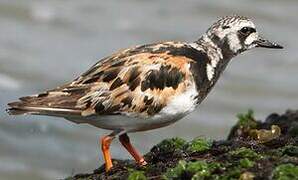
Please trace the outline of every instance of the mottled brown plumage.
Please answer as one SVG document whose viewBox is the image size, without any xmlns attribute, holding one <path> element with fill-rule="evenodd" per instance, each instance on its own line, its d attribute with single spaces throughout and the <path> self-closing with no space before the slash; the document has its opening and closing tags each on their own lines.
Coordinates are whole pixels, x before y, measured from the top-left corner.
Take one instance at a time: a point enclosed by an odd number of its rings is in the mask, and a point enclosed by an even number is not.
<svg viewBox="0 0 298 180">
<path fill-rule="evenodd" d="M 72 82 L 52 90 L 37 95 L 20 98 L 20 102 L 10 103 L 12 115 L 19 110 L 26 112 L 29 109 L 28 113 L 37 114 L 64 115 L 65 109 L 70 114 L 86 116 L 94 115 L 133 114 L 144 117 L 158 113 L 167 103 L 172 97 L 184 92 L 193 79 L 188 65 L 195 61 L 182 52 L 177 55 L 181 48 L 193 49 L 186 44 L 175 42 L 166 42 L 164 43 L 154 44 L 143 46 L 138 46 L 134 48 L 124 50 L 104 59 L 92 67 L 88 71 Z M 31 112 L 32 108 L 36 110 Z M 48 113 L 46 108 L 49 108 Z"/>
</svg>

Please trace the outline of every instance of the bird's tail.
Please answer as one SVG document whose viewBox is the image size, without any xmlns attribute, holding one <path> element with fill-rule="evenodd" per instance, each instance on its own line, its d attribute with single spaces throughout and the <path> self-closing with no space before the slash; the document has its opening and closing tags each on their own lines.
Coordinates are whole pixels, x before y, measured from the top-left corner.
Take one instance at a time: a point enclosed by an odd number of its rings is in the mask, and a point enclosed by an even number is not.
<svg viewBox="0 0 298 180">
<path fill-rule="evenodd" d="M 74 115 L 78 115 L 82 112 L 78 109 L 60 106 L 54 106 L 48 101 L 52 101 L 48 98 L 46 97 L 30 96 L 26 96 L 28 97 L 24 97 L 20 98 L 20 101 L 19 101 L 8 103 L 9 108 L 5 110 L 11 115 L 24 115 L 28 114 L 39 115 L 60 116 Z"/>
</svg>

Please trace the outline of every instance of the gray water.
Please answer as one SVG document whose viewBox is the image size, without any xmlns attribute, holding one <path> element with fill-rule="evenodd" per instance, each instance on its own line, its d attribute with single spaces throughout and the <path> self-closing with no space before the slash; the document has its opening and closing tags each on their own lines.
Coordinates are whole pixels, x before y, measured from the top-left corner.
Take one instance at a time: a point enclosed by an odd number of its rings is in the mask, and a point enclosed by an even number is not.
<svg viewBox="0 0 298 180">
<path fill-rule="evenodd" d="M 0 0 L 0 125 L 0 179 L 55 179 L 62 178 L 81 172 L 90 172 L 103 162 L 98 143 L 99 136 L 109 132 L 86 125 L 77 125 L 58 118 L 29 116 L 9 117 L 4 111 L 7 102 L 15 100 L 20 96 L 37 93 L 46 89 L 55 87 L 73 79 L 86 70 L 100 58 L 106 56 L 119 49 L 141 44 L 165 40 L 194 41 L 200 36 L 217 17 L 236 13 L 252 17 L 262 35 L 276 41 L 285 46 L 285 50 L 279 51 L 259 49 L 248 52 L 234 59 L 229 66 L 214 89 L 208 97 L 196 111 L 174 125 L 164 128 L 146 132 L 131 134 L 131 138 L 137 148 L 143 153 L 149 151 L 150 147 L 166 137 L 181 136 L 188 140 L 198 136 L 221 139 L 226 137 L 230 128 L 236 121 L 235 115 L 240 112 L 244 112 L 249 108 L 255 109 L 257 118 L 262 119 L 272 112 L 282 113 L 288 108 L 297 109 L 298 105 L 297 77 L 298 67 L 298 40 L 297 36 L 298 22 L 297 18 L 298 0 L 253 0 L 249 1 L 239 0 L 210 1 L 180 0 L 149 1 L 141 0 L 104 1 L 60 0 L 34 1 Z M 115 141 L 112 146 L 112 153 L 114 158 L 128 158 L 127 152 Z"/>
</svg>

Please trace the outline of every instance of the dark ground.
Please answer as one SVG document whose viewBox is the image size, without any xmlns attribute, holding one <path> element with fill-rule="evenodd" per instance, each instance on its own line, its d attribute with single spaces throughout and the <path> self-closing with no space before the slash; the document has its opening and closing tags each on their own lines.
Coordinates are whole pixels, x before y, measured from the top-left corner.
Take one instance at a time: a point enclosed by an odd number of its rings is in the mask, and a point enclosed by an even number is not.
<svg viewBox="0 0 298 180">
<path fill-rule="evenodd" d="M 156 145 L 144 156 L 148 164 L 146 167 L 137 167 L 132 160 L 114 160 L 114 167 L 110 172 L 106 173 L 103 165 L 90 174 L 79 174 L 66 179 L 129 179 L 133 180 L 154 179 L 240 179 L 244 180 L 257 179 L 274 179 L 287 180 L 298 179 L 298 111 L 289 111 L 282 115 L 274 114 L 269 115 L 265 121 L 255 121 L 252 110 L 245 114 L 238 115 L 238 122 L 232 129 L 227 139 L 219 141 L 214 141 L 198 138 L 188 142 L 180 138 L 167 139 Z"/>
</svg>

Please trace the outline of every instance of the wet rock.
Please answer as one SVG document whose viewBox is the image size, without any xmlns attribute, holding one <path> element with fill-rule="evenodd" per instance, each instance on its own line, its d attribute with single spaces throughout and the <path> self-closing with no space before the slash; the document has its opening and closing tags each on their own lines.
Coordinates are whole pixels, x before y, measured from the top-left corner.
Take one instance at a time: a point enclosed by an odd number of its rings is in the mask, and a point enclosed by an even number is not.
<svg viewBox="0 0 298 180">
<path fill-rule="evenodd" d="M 284 115 L 279 115 L 275 113 L 268 116 L 265 121 L 259 121 L 254 118 L 253 111 L 251 110 L 246 113 L 238 115 L 238 121 L 231 131 L 226 140 L 214 141 L 198 138 L 188 142 L 180 138 L 167 139 L 156 145 L 144 156 L 148 164 L 146 167 L 139 167 L 131 160 L 113 160 L 114 166 L 110 172 L 106 173 L 103 166 L 89 174 L 79 174 L 66 179 L 127 179 L 133 180 L 156 179 L 200 179 L 204 180 L 215 179 L 222 179 L 226 180 L 233 179 L 249 180 L 254 179 L 298 179 L 298 111 L 289 110 Z"/>
</svg>

